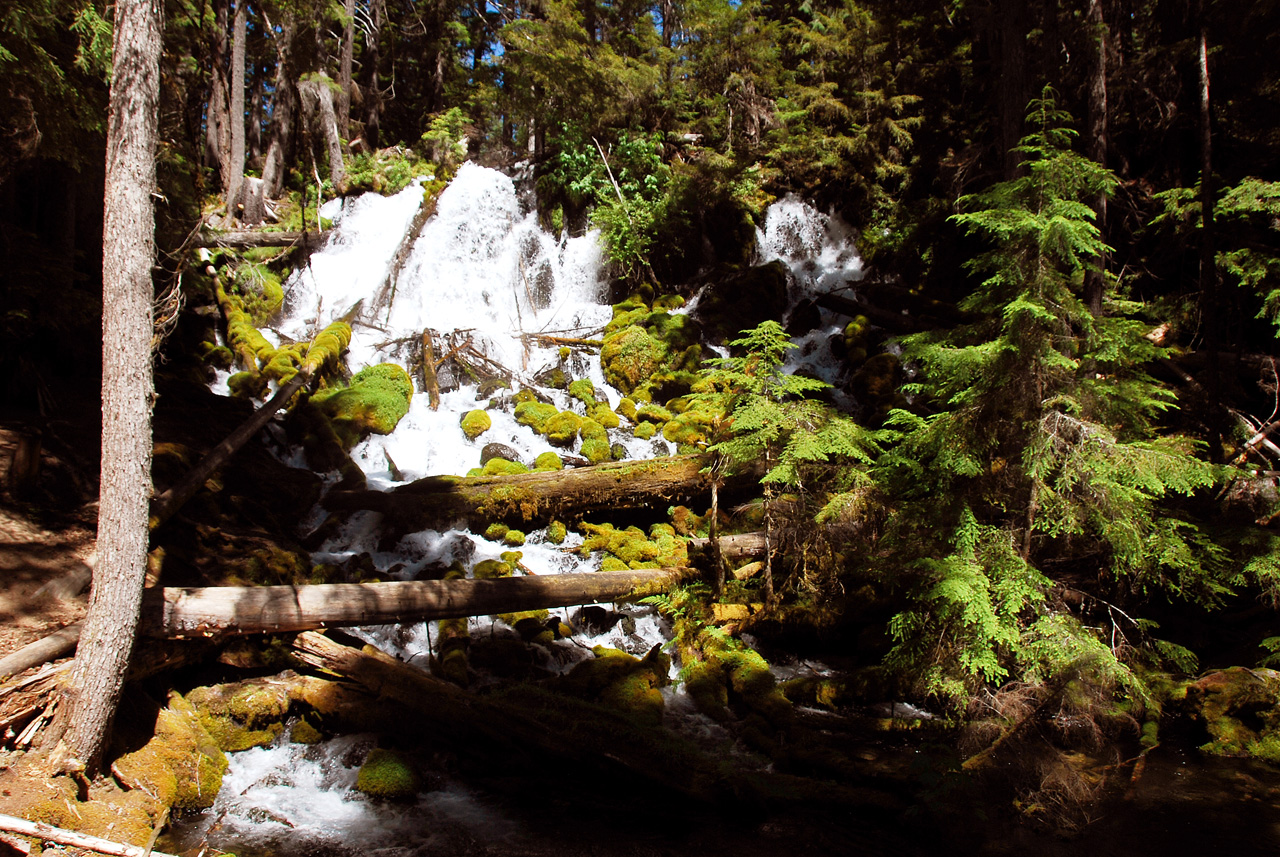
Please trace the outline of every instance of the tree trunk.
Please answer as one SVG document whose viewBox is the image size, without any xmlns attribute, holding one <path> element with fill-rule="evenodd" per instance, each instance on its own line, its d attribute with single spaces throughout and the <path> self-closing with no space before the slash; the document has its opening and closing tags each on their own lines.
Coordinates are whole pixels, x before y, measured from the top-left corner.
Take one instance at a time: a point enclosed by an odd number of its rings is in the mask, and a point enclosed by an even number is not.
<svg viewBox="0 0 1280 857">
<path fill-rule="evenodd" d="M 344 139 L 350 139 L 349 123 L 351 98 L 354 43 L 355 0 L 345 0 L 344 9 L 345 25 L 343 35 L 340 60 L 338 101 L 336 107 L 336 117 L 339 136 Z"/>
<path fill-rule="evenodd" d="M 427 477 L 393 491 L 331 492 L 322 503 L 330 510 L 371 510 L 381 512 L 390 528 L 409 532 L 464 521 L 475 526 L 500 521 L 515 525 L 542 523 L 558 518 L 570 518 L 590 510 L 646 508 L 703 495 L 709 490 L 705 456 L 694 455 L 639 461 L 615 462 L 569 470 L 498 477 Z M 758 478 L 758 473 L 729 477 L 724 486 L 744 484 Z"/>
<path fill-rule="evenodd" d="M 344 167 L 332 92 L 329 77 L 321 72 L 299 83 L 299 91 L 302 95 L 303 105 L 309 127 L 318 130 L 325 143 L 329 168 L 330 181 L 336 191 L 344 176 Z"/>
<path fill-rule="evenodd" d="M 236 217 L 245 168 L 245 90 L 247 9 L 245 0 L 237 0 L 234 21 L 230 77 L 229 152 L 229 170 L 224 182 L 225 200 L 229 216 Z"/>
<path fill-rule="evenodd" d="M 659 593 L 698 573 L 690 568 L 675 568 L 516 577 L 485 580 L 469 579 L 291 586 L 172 588 L 148 590 L 143 613 L 142 633 L 151 637 L 200 638 L 226 635 L 294 632 L 330 627 L 404 623 L 507 613 L 620 600 Z"/>
<path fill-rule="evenodd" d="M 157 136 L 162 13 L 158 0 L 122 0 L 116 7 L 112 83 L 110 92 L 105 192 L 103 294 L 102 458 L 98 542 L 99 561 L 70 686 L 64 690 L 53 738 L 61 736 L 65 767 L 97 772 L 133 648 L 146 572 L 150 492 L 152 379 L 151 360 L 154 242 L 155 149 Z"/>
<path fill-rule="evenodd" d="M 1026 78 L 1026 40 L 1028 31 L 1026 4 L 1020 0 L 997 0 L 995 11 L 997 18 L 995 25 L 998 44 L 998 63 L 995 70 L 999 121 L 998 134 L 999 155 L 1004 179 L 1011 180 L 1017 176 L 1022 157 L 1014 150 L 1021 139 L 1028 101 Z"/>
<path fill-rule="evenodd" d="M 1088 12 L 1088 25 L 1096 42 L 1096 50 L 1090 69 L 1085 143 L 1087 157 L 1105 167 L 1107 159 L 1108 102 L 1107 97 L 1107 30 L 1103 15 L 1103 0 L 1090 0 Z M 1104 254 L 1096 260 L 1096 266 L 1086 270 L 1084 278 L 1084 300 L 1094 317 L 1102 315 L 1107 259 Z M 1092 202 L 1096 224 L 1105 241 L 1107 202 L 1105 194 L 1099 194 Z"/>
<path fill-rule="evenodd" d="M 1201 157 L 1200 199 L 1202 215 L 1200 254 L 1200 286 L 1199 305 L 1204 343 L 1209 351 L 1215 351 L 1219 344 L 1217 284 L 1218 280 L 1215 255 L 1214 216 L 1214 199 L 1212 157 L 1210 83 L 1207 56 L 1207 29 L 1203 22 L 1204 11 L 1201 10 L 1202 21 L 1199 37 L 1198 63 L 1200 98 L 1200 121 L 1199 125 Z"/>
<path fill-rule="evenodd" d="M 364 100 L 365 112 L 363 138 L 370 150 L 376 150 L 379 143 L 379 132 L 381 105 L 381 91 L 379 87 L 378 70 L 380 59 L 380 39 L 383 20 L 384 0 L 370 0 L 370 17 L 372 25 L 366 37 L 366 43 L 363 61 L 363 69 L 365 73 L 364 90 Z"/>
<path fill-rule="evenodd" d="M 230 136 L 229 131 L 230 103 L 227 72 L 228 46 L 229 0 L 214 0 L 215 32 L 210 57 L 211 68 L 210 91 L 206 114 L 205 165 L 217 170 L 222 189 L 226 190 L 229 177 Z"/>
<path fill-rule="evenodd" d="M 264 163 L 262 176 L 268 197 L 275 199 L 281 195 L 288 165 L 293 159 L 295 146 L 294 127 L 297 110 L 296 83 L 296 72 L 293 61 L 293 41 L 296 34 L 296 27 L 290 13 L 286 11 L 277 29 L 264 14 L 263 16 L 274 39 L 277 55 L 277 68 L 273 92 L 273 104 L 271 126 L 271 137 Z"/>
</svg>

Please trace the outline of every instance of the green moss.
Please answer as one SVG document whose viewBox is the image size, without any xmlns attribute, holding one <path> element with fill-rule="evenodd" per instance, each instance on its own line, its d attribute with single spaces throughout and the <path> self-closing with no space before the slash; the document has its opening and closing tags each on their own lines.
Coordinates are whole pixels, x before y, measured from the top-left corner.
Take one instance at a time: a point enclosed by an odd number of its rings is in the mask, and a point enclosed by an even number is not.
<svg viewBox="0 0 1280 857">
<path fill-rule="evenodd" d="M 493 523 L 487 527 L 484 533 L 485 538 L 492 541 L 502 540 L 510 529 L 504 524 L 500 523 Z"/>
<path fill-rule="evenodd" d="M 546 527 L 546 536 L 548 541 L 554 544 L 559 545 L 563 543 L 567 536 L 567 527 L 562 521 L 553 521 Z"/>
<path fill-rule="evenodd" d="M 631 569 L 627 563 L 613 556 L 605 556 L 601 563 L 600 571 L 626 571 Z"/>
<path fill-rule="evenodd" d="M 637 439 L 646 440 L 655 436 L 658 430 L 655 424 L 648 422 L 641 422 L 636 425 L 633 434 Z"/>
<path fill-rule="evenodd" d="M 468 439 L 473 441 L 480 435 L 491 428 L 492 422 L 490 415 L 484 410 L 476 409 L 468 412 L 461 418 L 461 428 Z"/>
<path fill-rule="evenodd" d="M 514 415 L 518 423 L 531 427 L 536 432 L 540 434 L 544 433 L 545 423 L 559 414 L 558 409 L 553 405 L 540 402 L 536 400 L 530 401 L 522 401 L 517 404 L 514 411 Z"/>
<path fill-rule="evenodd" d="M 323 736 L 321 732 L 313 726 L 306 719 L 302 719 L 293 725 L 290 735 L 290 742 L 308 745 L 312 745 L 318 743 L 323 740 Z"/>
<path fill-rule="evenodd" d="M 205 341 L 200 347 L 200 356 L 205 363 L 217 369 L 229 370 L 234 360 L 234 356 L 229 348 Z"/>
<path fill-rule="evenodd" d="M 534 472 L 546 472 L 563 470 L 564 466 L 563 462 L 559 455 L 551 451 L 540 453 L 535 460 Z"/>
<path fill-rule="evenodd" d="M 655 299 L 653 303 L 653 310 L 660 310 L 669 311 L 682 308 L 685 304 L 685 300 L 683 296 L 675 294 L 661 296 Z"/>
<path fill-rule="evenodd" d="M 488 476 L 504 476 L 525 474 L 531 472 L 526 466 L 518 462 L 513 462 L 500 458 L 493 458 L 487 462 L 477 475 Z"/>
<path fill-rule="evenodd" d="M 513 529 L 506 532 L 502 537 L 502 541 L 509 546 L 518 547 L 524 545 L 526 540 L 525 534 L 518 530 Z"/>
<path fill-rule="evenodd" d="M 621 423 L 619 416 L 609 408 L 607 404 L 603 403 L 598 403 L 588 411 L 588 416 L 605 429 L 618 428 Z"/>
<path fill-rule="evenodd" d="M 236 752 L 252 747 L 269 745 L 283 732 L 284 724 L 290 705 L 287 689 L 280 685 L 252 681 L 195 688 L 188 694 L 187 699 L 199 713 L 201 724 L 223 751 Z"/>
<path fill-rule="evenodd" d="M 612 460 L 613 456 L 611 447 L 607 439 L 591 438 L 583 441 L 579 452 L 593 464 L 598 464 Z"/>
<path fill-rule="evenodd" d="M 251 371 L 242 371 L 229 376 L 227 383 L 231 395 L 238 398 L 257 399 L 265 398 L 268 387 L 268 379 L 257 372 Z"/>
<path fill-rule="evenodd" d="M 543 427 L 543 432 L 551 444 L 565 447 L 572 446 L 578 436 L 583 424 L 582 417 L 570 411 L 563 411 L 546 420 Z"/>
<path fill-rule="evenodd" d="M 615 413 L 627 419 L 632 422 L 636 422 L 637 412 L 636 402 L 630 398 L 623 397 L 620 401 Z"/>
<path fill-rule="evenodd" d="M 201 810 L 212 805 L 221 786 L 222 777 L 228 765 L 226 756 L 202 725 L 196 709 L 178 693 L 171 691 L 167 706 L 156 715 L 153 737 L 140 749 L 120 756 L 112 766 L 125 784 L 142 789 L 153 795 L 164 805 L 180 809 Z"/>
<path fill-rule="evenodd" d="M 673 416 L 671 412 L 661 406 L 653 404 L 646 404 L 637 411 L 637 419 L 640 421 L 658 424 L 663 424 L 671 420 Z"/>
<path fill-rule="evenodd" d="M 420 780 L 414 768 L 400 755 L 390 750 L 375 747 L 366 758 L 357 775 L 356 791 L 375 797 L 397 800 L 410 799 L 416 795 L 420 787 Z"/>
<path fill-rule="evenodd" d="M 582 402 L 589 408 L 596 404 L 594 383 L 588 378 L 583 378 L 573 381 L 568 388 L 568 392 L 570 396 Z"/>
<path fill-rule="evenodd" d="M 604 336 L 600 358 L 606 381 L 624 393 L 630 393 L 661 368 L 669 357 L 668 347 L 642 327 L 628 326 Z"/>
<path fill-rule="evenodd" d="M 571 348 L 568 346 L 561 346 L 558 351 L 558 355 L 561 360 L 564 360 L 568 358 L 572 352 Z"/>
<path fill-rule="evenodd" d="M 604 427 L 595 420 L 588 417 L 582 420 L 579 431 L 581 436 L 584 440 L 599 440 L 603 441 L 607 440 L 608 435 Z"/>
<path fill-rule="evenodd" d="M 535 393 L 527 388 L 523 388 L 515 393 L 512 398 L 517 405 L 535 402 L 539 401 Z"/>
<path fill-rule="evenodd" d="M 563 370 L 558 367 L 553 367 L 538 379 L 543 385 L 552 389 L 564 389 L 568 383 L 568 378 Z"/>
<path fill-rule="evenodd" d="M 578 663 L 557 687 L 575 696 L 599 702 L 609 707 L 628 713 L 642 721 L 654 725 L 662 723 L 663 699 L 659 688 L 665 684 L 669 661 L 656 650 L 642 660 L 622 651 L 597 645 L 592 651 L 596 658 Z"/>
<path fill-rule="evenodd" d="M 390 434 L 408 411 L 413 389 L 412 383 L 404 369 L 396 364 L 380 364 L 366 368 L 355 375 L 349 387 L 324 389 L 313 395 L 311 401 L 328 417 L 340 439 L 348 449 L 371 433 Z"/>
<path fill-rule="evenodd" d="M 473 576 L 477 579 L 487 580 L 510 577 L 513 571 L 513 566 L 500 560 L 489 559 L 478 562 L 473 566 Z"/>
</svg>

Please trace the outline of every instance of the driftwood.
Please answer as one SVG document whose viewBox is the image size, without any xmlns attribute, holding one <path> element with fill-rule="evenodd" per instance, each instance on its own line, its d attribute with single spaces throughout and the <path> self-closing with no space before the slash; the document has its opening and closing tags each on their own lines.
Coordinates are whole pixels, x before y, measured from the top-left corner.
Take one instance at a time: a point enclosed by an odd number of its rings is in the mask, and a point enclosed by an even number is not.
<svg viewBox="0 0 1280 857">
<path fill-rule="evenodd" d="M 316 250 L 323 246 L 331 231 L 318 232 L 310 231 L 305 232 L 263 231 L 247 230 L 219 232 L 204 230 L 197 235 L 196 247 L 217 247 L 239 249 L 300 246 L 307 249 Z"/>
<path fill-rule="evenodd" d="M 116 842 L 98 837 L 63 829 L 41 822 L 35 822 L 8 815 L 0 815 L 0 830 L 72 847 L 85 849 L 114 857 L 170 857 L 164 853 L 137 846 Z"/>
<path fill-rule="evenodd" d="M 695 573 L 692 569 L 660 569 L 521 577 L 486 580 L 471 579 L 293 586 L 174 588 L 149 590 L 144 597 L 139 633 L 153 637 L 184 638 L 261 633 L 292 632 L 330 627 L 412 622 L 514 612 L 572 605 L 614 601 L 663 591 Z"/>
<path fill-rule="evenodd" d="M 502 521 L 512 524 L 544 523 L 556 518 L 570 518 L 594 509 L 629 509 L 662 506 L 673 501 L 690 499 L 710 491 L 705 456 L 689 455 L 638 461 L 616 462 L 569 470 L 496 477 L 427 477 L 390 492 L 365 491 L 329 493 L 322 504 L 331 511 L 370 510 L 382 513 L 391 528 L 408 532 L 463 521 L 475 524 Z M 730 483 L 750 480 L 750 474 L 729 478 Z"/>
<path fill-rule="evenodd" d="M 402 238 L 390 263 L 382 284 L 375 293 L 376 297 L 372 304 L 372 308 L 375 313 L 385 308 L 387 313 L 386 319 L 389 320 L 391 307 L 394 300 L 399 277 L 408 261 L 413 247 L 426 223 L 436 211 L 438 195 L 424 192 L 422 200 L 414 217 Z"/>
</svg>

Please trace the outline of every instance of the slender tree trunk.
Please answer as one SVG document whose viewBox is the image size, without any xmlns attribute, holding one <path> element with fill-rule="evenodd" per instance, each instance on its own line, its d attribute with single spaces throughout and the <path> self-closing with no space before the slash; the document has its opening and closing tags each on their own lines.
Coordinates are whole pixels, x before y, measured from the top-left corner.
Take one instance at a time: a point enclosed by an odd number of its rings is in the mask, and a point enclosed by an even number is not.
<svg viewBox="0 0 1280 857">
<path fill-rule="evenodd" d="M 245 161 L 245 92 L 247 8 L 245 0 L 237 0 L 234 19 L 230 79 L 230 100 L 229 133 L 230 138 L 229 169 L 225 184 L 227 213 L 235 218 L 244 175 Z"/>
<path fill-rule="evenodd" d="M 999 120 L 998 137 L 999 153 L 1003 176 L 1007 180 L 1015 178 L 1019 169 L 1020 155 L 1014 150 L 1021 138 L 1028 100 L 1026 80 L 1026 39 L 1028 30 L 1026 4 L 1020 0 L 997 0 L 995 11 L 997 18 L 995 24 L 999 58 L 996 66 L 998 114 Z"/>
<path fill-rule="evenodd" d="M 252 76 L 252 81 L 246 133 L 246 157 L 255 169 L 259 168 L 258 162 L 263 153 L 262 144 L 262 126 L 264 118 L 265 76 L 260 62 L 255 61 Z"/>
<path fill-rule="evenodd" d="M 277 68 L 274 87 L 271 129 L 271 137 L 263 168 L 263 177 L 267 197 L 278 198 L 282 192 L 287 166 L 293 159 L 295 148 L 294 124 L 297 112 L 296 75 L 293 59 L 293 43 L 296 33 L 296 26 L 291 14 L 286 11 L 277 31 L 270 20 L 263 16 L 274 38 L 277 54 Z"/>
<path fill-rule="evenodd" d="M 345 0 L 344 10 L 345 24 L 341 49 L 339 76 L 339 92 L 336 107 L 338 134 L 343 139 L 350 139 L 349 127 L 354 46 L 354 32 L 355 0 Z"/>
<path fill-rule="evenodd" d="M 332 91 L 330 87 L 330 78 L 323 73 L 318 73 L 299 83 L 299 90 L 303 98 L 303 105 L 308 127 L 318 129 L 325 144 L 331 182 L 336 190 L 344 175 L 344 167 Z"/>
<path fill-rule="evenodd" d="M 211 66 L 210 93 L 206 113 L 205 125 L 206 137 L 205 162 L 207 166 L 217 169 L 222 190 L 227 188 L 229 161 L 229 117 L 230 109 L 227 72 L 228 46 L 229 0 L 215 0 L 215 34 L 210 58 Z"/>
<path fill-rule="evenodd" d="M 98 770 L 133 648 L 146 572 L 150 493 L 152 377 L 151 364 L 154 240 L 155 149 L 157 134 L 162 14 L 160 0 L 119 0 L 116 9 L 112 86 L 110 92 L 105 193 L 103 295 L 102 459 L 97 568 L 71 683 L 57 711 L 61 726 L 50 734 L 62 738 L 63 766 L 92 773 Z"/>
<path fill-rule="evenodd" d="M 1096 50 L 1090 70 L 1085 146 L 1088 157 L 1106 167 L 1107 157 L 1108 104 L 1107 99 L 1107 30 L 1103 15 L 1103 0 L 1089 0 L 1088 24 L 1096 41 Z M 1097 259 L 1096 267 L 1086 271 L 1084 281 L 1084 294 L 1085 302 L 1094 316 L 1102 315 L 1107 257 L 1103 255 Z M 1098 194 L 1092 202 L 1096 224 L 1105 239 L 1107 203 L 1105 194 Z"/>
<path fill-rule="evenodd" d="M 1219 344 L 1217 284 L 1218 280 L 1215 255 L 1214 216 L 1214 198 L 1212 156 L 1210 83 L 1207 56 L 1207 30 L 1204 24 L 1202 11 L 1198 56 L 1200 99 L 1200 125 L 1201 163 L 1200 196 L 1202 219 L 1200 255 L 1200 292 L 1199 305 L 1204 342 L 1209 351 L 1216 350 Z"/>
<path fill-rule="evenodd" d="M 363 68 L 365 73 L 364 94 L 365 113 L 363 139 L 371 150 L 377 149 L 379 142 L 379 132 L 381 105 L 381 92 L 379 86 L 378 71 L 380 60 L 380 42 L 383 19 L 384 0 L 370 0 L 370 17 L 372 26 L 367 36 L 363 62 Z"/>
</svg>

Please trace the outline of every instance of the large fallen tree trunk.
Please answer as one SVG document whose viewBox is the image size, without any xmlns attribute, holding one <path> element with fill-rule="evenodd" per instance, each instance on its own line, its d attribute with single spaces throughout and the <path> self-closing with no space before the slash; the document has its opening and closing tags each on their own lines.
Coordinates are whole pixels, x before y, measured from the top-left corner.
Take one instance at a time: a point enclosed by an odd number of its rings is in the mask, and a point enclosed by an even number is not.
<svg viewBox="0 0 1280 857">
<path fill-rule="evenodd" d="M 569 470 L 496 477 L 427 477 L 393 491 L 332 492 L 321 502 L 330 511 L 373 510 L 385 515 L 384 523 L 393 531 L 408 532 L 455 523 L 484 524 L 501 521 L 510 525 L 542 524 L 557 518 L 571 518 L 591 510 L 646 508 L 689 499 L 709 492 L 709 475 L 703 472 L 708 462 L 705 456 L 691 455 L 638 461 L 616 462 Z M 733 477 L 745 483 L 751 476 Z"/>
<path fill-rule="evenodd" d="M 241 230 L 222 232 L 202 231 L 198 234 L 196 246 L 241 249 L 302 246 L 308 249 L 316 250 L 323 246 L 331 231 L 317 232 L 294 232 Z"/>
<path fill-rule="evenodd" d="M 294 586 L 171 588 L 149 590 L 145 595 L 139 632 L 151 637 L 190 638 L 241 634 L 291 632 L 331 627 L 412 622 L 514 612 L 620 600 L 661 592 L 696 573 L 693 569 L 679 568 L 535 576 L 483 580 L 473 579 Z"/>
<path fill-rule="evenodd" d="M 718 540 L 722 557 L 726 560 L 736 562 L 745 559 L 755 559 L 763 557 L 767 546 L 763 532 L 748 533 L 720 536 Z M 704 556 L 710 547 L 711 539 L 693 538 L 688 541 L 688 550 L 691 557 Z"/>
</svg>

